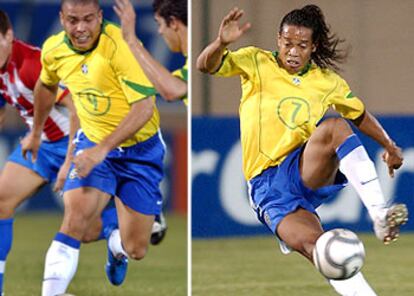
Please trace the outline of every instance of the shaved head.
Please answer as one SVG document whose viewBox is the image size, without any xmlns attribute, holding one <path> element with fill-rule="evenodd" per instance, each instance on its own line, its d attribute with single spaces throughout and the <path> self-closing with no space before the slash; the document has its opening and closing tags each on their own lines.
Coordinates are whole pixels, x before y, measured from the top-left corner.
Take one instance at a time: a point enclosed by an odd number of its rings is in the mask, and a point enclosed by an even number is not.
<svg viewBox="0 0 414 296">
<path fill-rule="evenodd" d="M 95 5 L 99 8 L 100 7 L 99 0 L 61 0 L 61 6 L 62 8 L 64 4 L 69 3 L 73 5 L 86 5 L 91 4 L 91 3 Z"/>
</svg>

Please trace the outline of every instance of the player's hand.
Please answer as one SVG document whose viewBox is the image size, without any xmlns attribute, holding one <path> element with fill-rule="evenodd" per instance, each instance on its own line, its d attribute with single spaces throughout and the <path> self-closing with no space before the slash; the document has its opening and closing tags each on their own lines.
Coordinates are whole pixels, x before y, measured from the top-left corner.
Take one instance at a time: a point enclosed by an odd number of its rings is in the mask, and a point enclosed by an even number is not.
<svg viewBox="0 0 414 296">
<path fill-rule="evenodd" d="M 105 158 L 107 154 L 107 152 L 102 149 L 99 145 L 98 145 L 91 148 L 83 150 L 82 152 L 74 157 L 73 162 L 75 166 L 77 174 L 81 178 L 88 176 L 89 174 L 96 165 L 102 162 Z"/>
<path fill-rule="evenodd" d="M 231 43 L 237 40 L 251 27 L 251 23 L 246 23 L 242 25 L 238 24 L 240 19 L 244 14 L 244 11 L 236 7 L 235 7 L 224 17 L 221 23 L 219 30 L 219 38 L 221 43 L 226 46 Z"/>
<path fill-rule="evenodd" d="M 65 160 L 65 161 L 61 167 L 60 167 L 55 184 L 53 188 L 54 193 L 55 192 L 58 192 L 62 190 L 67 176 L 70 168 L 71 162 L 70 160 Z"/>
<path fill-rule="evenodd" d="M 129 0 L 115 0 L 115 6 L 112 7 L 120 19 L 121 23 L 122 32 L 124 40 L 127 42 L 135 40 L 135 35 L 136 15 L 134 9 L 134 8 Z"/>
<path fill-rule="evenodd" d="M 27 153 L 30 152 L 31 154 L 31 161 L 34 162 L 37 160 L 38 152 L 40 145 L 41 141 L 40 136 L 36 136 L 31 132 L 25 136 L 20 142 L 22 150 L 22 155 L 27 161 Z"/>
<path fill-rule="evenodd" d="M 390 177 L 394 177 L 394 170 L 400 168 L 403 163 L 403 157 L 401 148 L 395 145 L 395 144 L 390 147 L 386 149 L 382 156 L 383 161 L 387 164 L 389 173 Z"/>
</svg>

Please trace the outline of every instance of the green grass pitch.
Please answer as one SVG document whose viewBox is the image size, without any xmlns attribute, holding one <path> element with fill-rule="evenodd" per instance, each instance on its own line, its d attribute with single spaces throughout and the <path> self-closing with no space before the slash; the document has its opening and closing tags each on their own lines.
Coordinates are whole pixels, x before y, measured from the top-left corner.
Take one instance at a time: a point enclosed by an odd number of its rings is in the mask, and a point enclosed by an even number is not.
<svg viewBox="0 0 414 296">
<path fill-rule="evenodd" d="M 147 255 L 141 262 L 130 261 L 127 278 L 120 287 L 113 287 L 106 278 L 104 267 L 106 260 L 106 241 L 82 245 L 80 254 L 80 258 L 77 272 L 67 292 L 79 296 L 100 296 L 109 295 L 113 296 L 146 295 L 187 296 L 187 230 L 186 217 L 168 214 L 167 219 L 169 229 L 165 239 L 159 246 L 151 246 Z M 61 216 L 56 214 L 43 214 L 27 215 L 19 214 L 15 217 L 13 246 L 7 261 L 5 279 L 5 294 L 12 296 L 36 296 L 40 295 L 45 255 L 51 241 L 60 225 Z"/>
<path fill-rule="evenodd" d="M 209 296 L 213 295 L 230 296 L 331 296 L 337 295 L 326 281 L 313 267 L 309 262 L 296 253 L 285 255 L 281 254 L 277 241 L 270 237 L 255 237 L 231 239 L 209 240 L 192 240 L 192 296 Z M 364 243 L 367 255 L 365 264 L 362 270 L 365 277 L 379 295 L 387 295 L 410 296 L 414 295 L 413 269 L 414 265 L 414 234 L 403 233 L 398 241 L 386 247 L 371 234 L 361 234 L 360 237 Z"/>
</svg>

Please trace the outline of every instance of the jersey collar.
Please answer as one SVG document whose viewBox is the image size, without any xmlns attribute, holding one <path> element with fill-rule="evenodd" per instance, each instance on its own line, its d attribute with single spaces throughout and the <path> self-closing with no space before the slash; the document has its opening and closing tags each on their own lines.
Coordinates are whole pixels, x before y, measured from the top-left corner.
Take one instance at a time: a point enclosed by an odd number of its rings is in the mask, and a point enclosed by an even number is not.
<svg viewBox="0 0 414 296">
<path fill-rule="evenodd" d="M 307 63 L 303 69 L 297 74 L 294 75 L 302 76 L 306 74 L 310 70 L 312 65 L 310 61 L 309 63 Z M 279 52 L 277 51 L 272 51 L 273 56 L 275 57 L 276 63 L 278 63 L 278 58 Z"/>
</svg>

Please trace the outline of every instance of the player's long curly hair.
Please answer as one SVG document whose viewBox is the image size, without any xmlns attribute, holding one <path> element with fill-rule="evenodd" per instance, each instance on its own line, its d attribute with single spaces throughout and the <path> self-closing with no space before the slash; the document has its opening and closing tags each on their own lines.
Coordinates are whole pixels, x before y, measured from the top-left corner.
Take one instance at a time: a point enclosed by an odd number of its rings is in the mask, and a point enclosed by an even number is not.
<svg viewBox="0 0 414 296">
<path fill-rule="evenodd" d="M 337 71 L 340 70 L 338 64 L 344 63 L 348 55 L 349 49 L 339 49 L 337 46 L 346 40 L 338 38 L 338 37 L 330 32 L 330 27 L 326 24 L 324 15 L 319 7 L 315 5 L 307 5 L 300 9 L 296 9 L 285 15 L 280 24 L 279 33 L 281 33 L 283 25 L 290 25 L 301 26 L 312 29 L 312 40 L 317 49 L 311 55 L 311 60 L 320 67 L 324 69 L 327 68 L 331 68 Z"/>
<path fill-rule="evenodd" d="M 5 35 L 10 28 L 11 30 L 11 23 L 9 18 L 6 12 L 2 10 L 0 10 L 0 33 L 3 35 Z"/>
<path fill-rule="evenodd" d="M 174 17 L 182 22 L 187 27 L 187 0 L 154 0 L 153 5 L 153 11 L 158 14 L 165 19 L 167 25 L 169 25 L 171 21 L 172 17 Z"/>
</svg>

